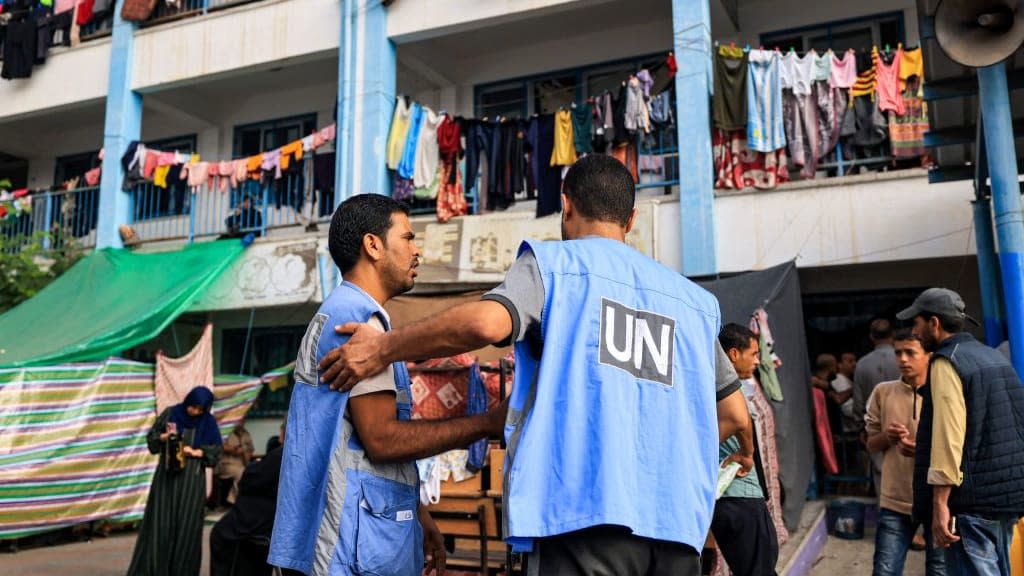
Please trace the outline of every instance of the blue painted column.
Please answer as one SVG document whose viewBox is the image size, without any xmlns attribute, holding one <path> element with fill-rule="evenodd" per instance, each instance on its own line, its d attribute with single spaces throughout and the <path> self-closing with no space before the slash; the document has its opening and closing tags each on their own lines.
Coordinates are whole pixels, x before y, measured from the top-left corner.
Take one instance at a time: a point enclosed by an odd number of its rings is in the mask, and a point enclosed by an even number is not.
<svg viewBox="0 0 1024 576">
<path fill-rule="evenodd" d="M 1024 214 L 1022 214 L 1011 112 L 1004 63 L 978 69 L 979 92 L 990 176 L 1003 291 L 1012 362 L 1019 375 L 1024 373 Z"/>
<path fill-rule="evenodd" d="M 711 20 L 708 0 L 672 0 L 674 52 L 678 67 L 675 83 L 677 106 L 676 113 L 679 145 L 680 201 L 680 223 L 682 246 L 682 273 L 687 276 L 703 276 L 717 273 L 717 254 L 715 225 L 710 111 L 711 81 Z"/>
<path fill-rule="evenodd" d="M 986 198 L 973 201 L 973 206 L 977 261 L 982 299 L 983 321 L 986 343 L 993 347 L 1002 343 L 1004 339 L 1001 297 L 999 264 L 996 253 L 992 224 L 991 205 L 989 200 Z"/>
<path fill-rule="evenodd" d="M 385 147 L 394 107 L 396 87 L 396 49 L 387 35 L 387 10 L 379 2 L 363 7 L 355 7 L 353 0 L 345 0 L 339 90 L 339 126 L 345 138 L 338 151 L 344 155 L 338 166 L 338 201 L 359 193 L 392 194 L 385 159 Z"/>
<path fill-rule="evenodd" d="M 140 139 L 143 104 L 142 96 L 131 89 L 135 24 L 120 19 L 122 0 L 115 4 L 105 117 L 102 170 L 97 228 L 97 248 L 113 247 L 118 248 L 123 246 L 117 227 L 131 221 L 132 199 L 130 194 L 121 190 L 124 173 L 120 160 L 130 141 Z"/>
</svg>

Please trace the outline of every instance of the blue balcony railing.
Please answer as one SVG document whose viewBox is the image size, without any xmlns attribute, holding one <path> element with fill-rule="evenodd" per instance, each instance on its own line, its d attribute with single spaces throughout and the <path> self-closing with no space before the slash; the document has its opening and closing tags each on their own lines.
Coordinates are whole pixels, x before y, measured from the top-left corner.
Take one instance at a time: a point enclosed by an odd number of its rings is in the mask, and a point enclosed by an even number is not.
<svg viewBox="0 0 1024 576">
<path fill-rule="evenodd" d="M 167 240 L 188 240 L 221 236 L 240 236 L 251 232 L 259 236 L 272 229 L 293 226 L 311 227 L 316 222 L 328 222 L 333 211 L 333 199 L 313 187 L 312 168 L 313 157 L 308 155 L 300 162 L 297 170 L 283 174 L 281 179 L 242 182 L 238 187 L 231 187 L 228 182 L 223 189 L 219 180 L 194 188 L 182 186 L 159 188 L 150 183 L 139 185 L 133 191 L 132 225 L 140 242 Z"/>
<path fill-rule="evenodd" d="M 0 221 L 0 233 L 14 242 L 8 249 L 17 250 L 20 245 L 30 243 L 34 235 L 42 235 L 43 248 L 58 249 L 67 241 L 73 241 L 82 247 L 91 247 L 95 245 L 95 234 L 99 210 L 99 187 L 88 187 L 64 191 L 37 193 L 32 196 L 31 211 Z"/>
</svg>

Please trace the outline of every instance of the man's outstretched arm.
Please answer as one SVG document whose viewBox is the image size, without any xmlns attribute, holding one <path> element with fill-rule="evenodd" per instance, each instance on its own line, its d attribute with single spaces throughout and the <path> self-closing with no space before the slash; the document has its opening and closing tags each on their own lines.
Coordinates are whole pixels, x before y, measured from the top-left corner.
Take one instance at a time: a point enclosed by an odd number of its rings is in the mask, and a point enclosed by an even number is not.
<svg viewBox="0 0 1024 576">
<path fill-rule="evenodd" d="M 348 390 L 361 380 L 379 373 L 392 363 L 403 360 L 416 360 L 441 357 L 467 352 L 506 340 L 513 331 L 513 320 L 506 306 L 492 300 L 481 301 L 463 304 L 437 314 L 406 327 L 383 333 L 363 324 L 351 323 L 335 328 L 338 333 L 352 335 L 346 344 L 327 353 L 320 362 L 321 382 L 329 383 L 333 389 Z"/>
<path fill-rule="evenodd" d="M 407 461 L 424 458 L 458 448 L 464 448 L 476 440 L 490 436 L 499 436 L 503 431 L 507 406 L 506 402 L 486 414 L 442 420 L 397 420 L 396 415 L 396 400 L 393 392 L 376 392 L 353 397 L 349 401 L 349 408 L 354 426 L 370 460 L 377 463 Z"/>
</svg>

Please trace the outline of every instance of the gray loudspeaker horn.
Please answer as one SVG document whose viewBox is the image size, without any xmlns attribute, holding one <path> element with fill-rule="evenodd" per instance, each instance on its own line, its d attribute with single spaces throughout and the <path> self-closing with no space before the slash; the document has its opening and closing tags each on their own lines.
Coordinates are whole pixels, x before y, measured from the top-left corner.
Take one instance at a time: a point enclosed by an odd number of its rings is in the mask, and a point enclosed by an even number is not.
<svg viewBox="0 0 1024 576">
<path fill-rule="evenodd" d="M 936 9 L 934 20 L 936 38 L 943 52 L 954 62 L 971 67 L 984 67 L 998 63 L 1010 57 L 1024 42 L 1024 7 L 1021 0 L 941 0 Z"/>
</svg>

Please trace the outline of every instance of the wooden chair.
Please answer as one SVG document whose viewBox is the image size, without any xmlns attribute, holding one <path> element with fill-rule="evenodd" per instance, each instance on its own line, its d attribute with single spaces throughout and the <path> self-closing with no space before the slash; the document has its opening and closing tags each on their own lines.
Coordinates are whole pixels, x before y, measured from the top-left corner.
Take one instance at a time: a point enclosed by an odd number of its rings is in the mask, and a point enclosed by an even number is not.
<svg viewBox="0 0 1024 576">
<path fill-rule="evenodd" d="M 444 496 L 438 503 L 427 508 L 442 534 L 455 538 L 455 550 L 447 557 L 447 565 L 452 568 L 478 570 L 483 574 L 491 574 L 492 570 L 499 571 L 506 567 L 505 546 L 501 539 L 497 523 L 497 512 L 494 498 L 478 495 L 467 495 Z"/>
</svg>

